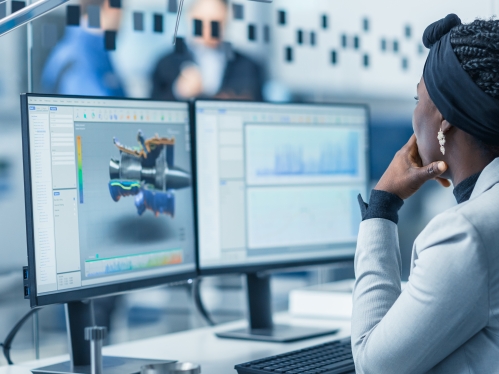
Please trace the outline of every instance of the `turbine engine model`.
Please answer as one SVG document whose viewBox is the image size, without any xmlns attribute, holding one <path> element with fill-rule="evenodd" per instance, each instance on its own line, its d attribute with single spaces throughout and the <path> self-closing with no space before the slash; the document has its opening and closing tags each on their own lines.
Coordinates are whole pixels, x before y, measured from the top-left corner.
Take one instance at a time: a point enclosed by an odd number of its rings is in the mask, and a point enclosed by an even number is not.
<svg viewBox="0 0 499 374">
<path fill-rule="evenodd" d="M 166 214 L 173 217 L 175 212 L 175 195 L 173 191 L 191 186 L 191 176 L 185 171 L 174 166 L 174 156 L 175 138 L 161 138 L 157 136 L 145 140 L 140 130 L 138 136 L 139 147 L 131 148 L 123 145 L 114 137 L 114 143 L 120 152 L 120 160 L 111 159 L 109 167 L 110 177 L 109 187 L 111 196 L 115 202 L 119 201 L 121 197 L 130 196 L 135 196 L 135 205 L 140 216 L 148 209 L 154 212 L 157 217 L 161 214 Z"/>
</svg>

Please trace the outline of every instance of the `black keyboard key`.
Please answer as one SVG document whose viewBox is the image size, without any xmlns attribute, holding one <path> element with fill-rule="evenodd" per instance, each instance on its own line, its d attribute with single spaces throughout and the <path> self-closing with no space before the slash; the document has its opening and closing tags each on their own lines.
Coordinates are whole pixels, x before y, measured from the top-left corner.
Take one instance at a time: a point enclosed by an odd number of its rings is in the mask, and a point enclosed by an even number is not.
<svg viewBox="0 0 499 374">
<path fill-rule="evenodd" d="M 331 370 L 350 366 L 354 364 L 354 361 L 351 359 L 342 361 L 332 364 L 331 364 L 321 368 L 322 369 L 327 369 L 328 371 L 332 371 Z M 327 371 L 326 372 L 327 374 Z"/>
<path fill-rule="evenodd" d="M 252 365 L 253 368 L 258 369 L 262 369 L 268 365 L 264 364 L 258 364 L 256 365 Z"/>
</svg>

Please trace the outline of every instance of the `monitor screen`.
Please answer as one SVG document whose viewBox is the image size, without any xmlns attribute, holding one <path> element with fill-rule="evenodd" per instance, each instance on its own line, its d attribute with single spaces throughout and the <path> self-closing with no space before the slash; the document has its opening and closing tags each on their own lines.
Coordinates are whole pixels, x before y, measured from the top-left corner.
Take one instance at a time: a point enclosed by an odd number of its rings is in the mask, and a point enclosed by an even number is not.
<svg viewBox="0 0 499 374">
<path fill-rule="evenodd" d="M 149 280 L 148 285 L 195 274 L 195 240 L 190 133 L 188 104 L 119 99 L 26 95 L 24 99 L 23 117 L 28 213 L 28 252 L 30 264 L 35 269 L 36 297 L 73 292 L 71 297 L 82 295 L 92 296 L 131 289 L 144 284 L 140 280 Z"/>
<path fill-rule="evenodd" d="M 196 126 L 197 210 L 199 245 L 199 269 L 204 274 L 266 268 L 291 267 L 353 258 L 359 226 L 361 219 L 357 196 L 367 190 L 368 113 L 366 107 L 342 105 L 290 105 L 213 101 L 197 101 L 195 109 Z"/>
</svg>

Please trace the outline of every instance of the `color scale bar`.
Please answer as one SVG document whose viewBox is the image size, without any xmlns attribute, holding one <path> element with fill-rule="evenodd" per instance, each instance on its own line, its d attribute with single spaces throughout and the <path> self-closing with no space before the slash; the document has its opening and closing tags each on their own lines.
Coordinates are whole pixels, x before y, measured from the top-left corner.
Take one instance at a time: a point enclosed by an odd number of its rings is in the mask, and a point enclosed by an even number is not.
<svg viewBox="0 0 499 374">
<path fill-rule="evenodd" d="M 105 258 L 90 260 L 85 260 L 85 275 L 88 277 L 92 277 L 132 271 L 142 270 L 183 263 L 183 251 L 180 249 L 174 249 L 172 250 L 168 250 L 156 252 L 152 252 Z"/>
<path fill-rule="evenodd" d="M 83 192 L 83 180 L 82 159 L 82 151 L 81 136 L 77 136 L 77 155 L 78 161 L 77 159 L 78 165 L 78 174 L 79 186 L 80 202 L 82 205 L 84 201 Z"/>
</svg>

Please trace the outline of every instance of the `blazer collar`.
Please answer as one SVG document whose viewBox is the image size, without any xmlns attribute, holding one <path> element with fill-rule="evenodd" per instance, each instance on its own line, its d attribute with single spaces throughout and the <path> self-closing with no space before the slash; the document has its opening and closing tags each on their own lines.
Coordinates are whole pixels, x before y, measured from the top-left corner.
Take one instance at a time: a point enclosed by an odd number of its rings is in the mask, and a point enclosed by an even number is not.
<svg viewBox="0 0 499 374">
<path fill-rule="evenodd" d="M 478 179 L 470 198 L 470 200 L 480 195 L 485 192 L 491 188 L 496 184 L 499 183 L 499 158 L 495 158 L 489 165 L 487 165 L 484 169 L 480 175 L 479 179 Z"/>
</svg>

